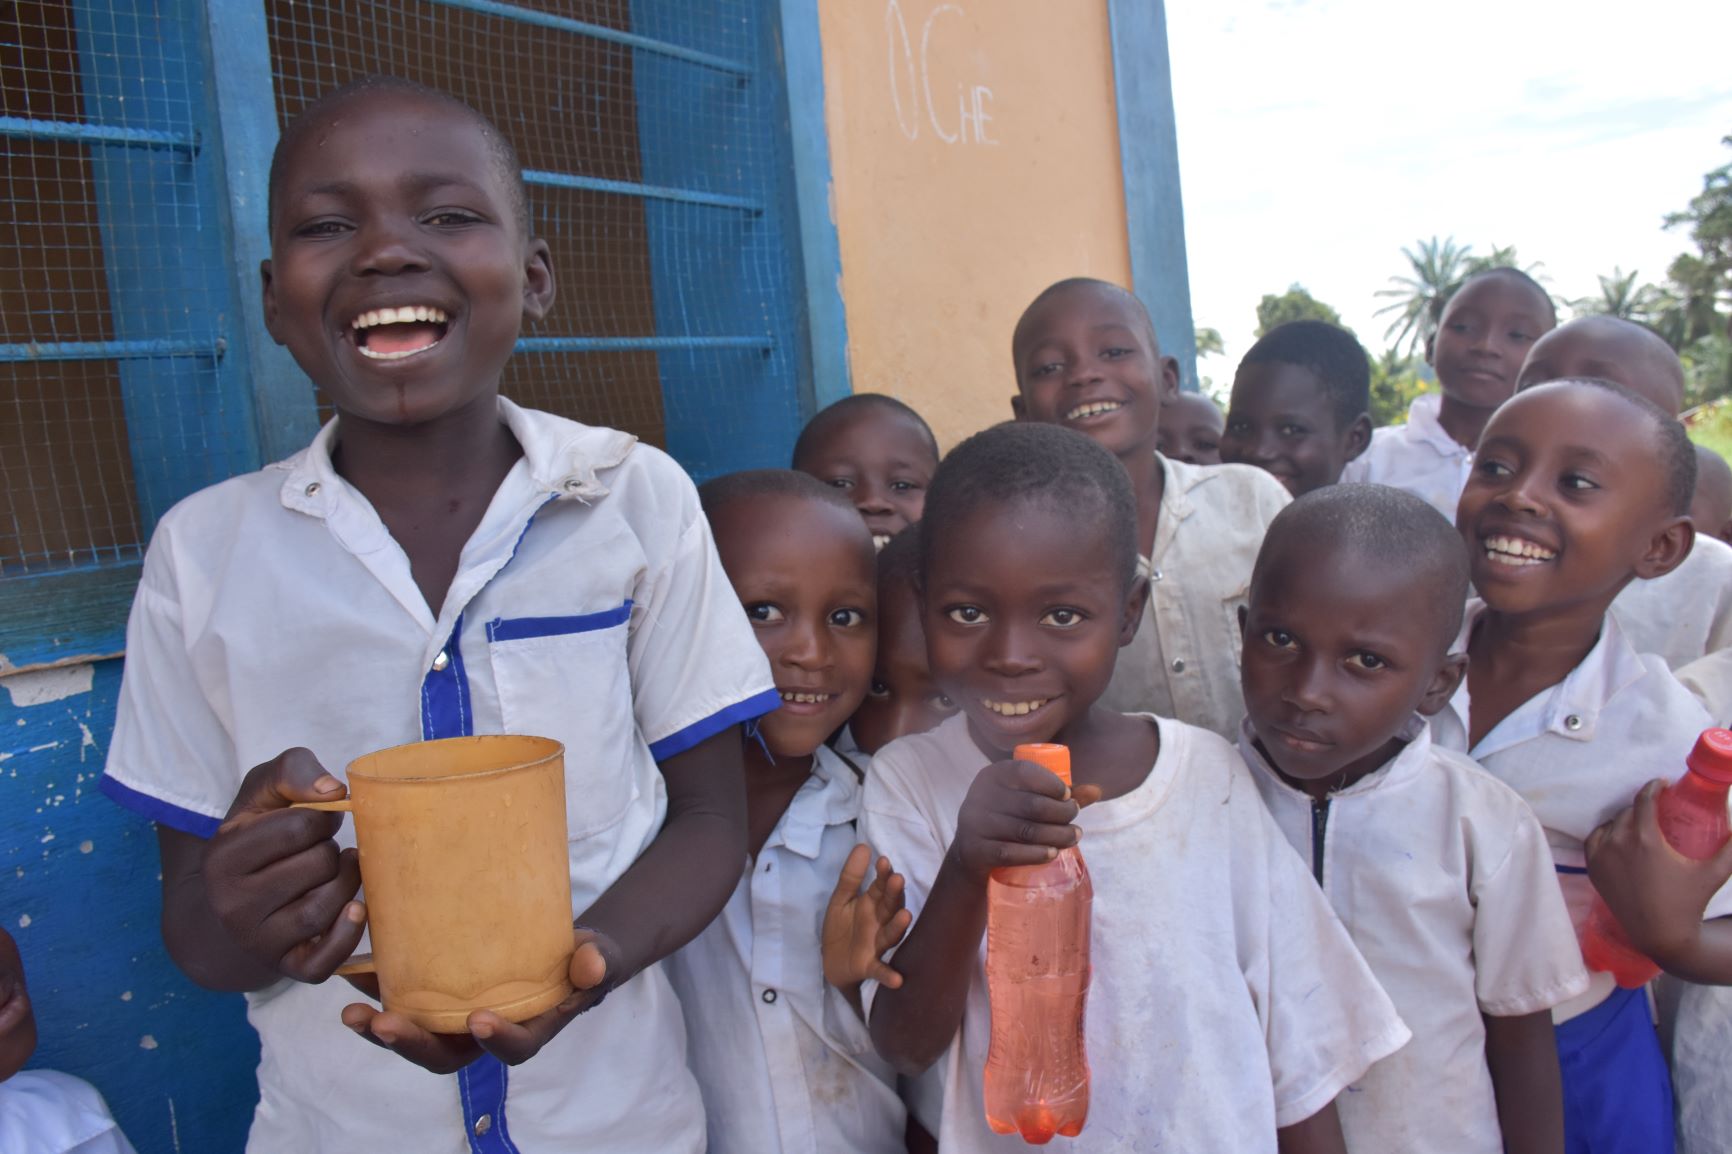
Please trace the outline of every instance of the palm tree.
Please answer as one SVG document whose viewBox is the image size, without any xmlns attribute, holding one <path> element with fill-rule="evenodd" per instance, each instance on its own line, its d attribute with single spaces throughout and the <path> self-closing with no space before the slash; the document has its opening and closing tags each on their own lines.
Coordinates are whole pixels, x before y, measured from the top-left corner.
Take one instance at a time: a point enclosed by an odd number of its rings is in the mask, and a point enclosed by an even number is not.
<svg viewBox="0 0 1732 1154">
<path fill-rule="evenodd" d="M 1615 266 L 1611 274 L 1598 276 L 1600 295 L 1581 298 L 1570 302 L 1571 307 L 1577 314 L 1601 314 L 1644 323 L 1651 321 L 1658 305 L 1662 305 L 1657 290 L 1652 286 L 1638 283 L 1639 271 L 1633 270 L 1628 273 Z"/>
<path fill-rule="evenodd" d="M 1377 291 L 1376 296 L 1390 299 L 1391 303 L 1378 310 L 1376 315 L 1396 314 L 1385 333 L 1397 350 L 1404 345 L 1409 356 L 1418 350 L 1432 334 L 1441 305 L 1468 274 L 1467 263 L 1472 246 L 1458 246 L 1452 237 L 1441 240 L 1434 236 L 1402 251 L 1411 268 L 1412 276 L 1390 276 L 1391 287 Z"/>
<path fill-rule="evenodd" d="M 1224 352 L 1223 338 L 1218 330 L 1212 327 L 1198 327 L 1195 333 L 1195 347 L 1197 356 L 1218 355 Z"/>
</svg>

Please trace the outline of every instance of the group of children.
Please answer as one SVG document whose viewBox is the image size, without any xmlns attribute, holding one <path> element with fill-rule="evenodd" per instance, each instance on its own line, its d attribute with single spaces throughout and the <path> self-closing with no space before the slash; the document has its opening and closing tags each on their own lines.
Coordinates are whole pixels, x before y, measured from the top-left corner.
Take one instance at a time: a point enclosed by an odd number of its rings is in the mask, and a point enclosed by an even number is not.
<svg viewBox="0 0 1732 1154">
<path fill-rule="evenodd" d="M 1273 330 L 1243 360 L 1222 428 L 1178 384 L 1137 298 L 1099 280 L 1064 280 L 1037 296 L 1011 333 L 1016 417 L 941 454 L 927 425 L 901 401 L 860 394 L 815 416 L 785 469 L 728 475 L 697 489 L 667 457 L 625 435 L 518 408 L 497 394 L 521 322 L 546 312 L 555 287 L 546 245 L 530 234 L 516 155 L 498 130 L 460 102 L 379 77 L 326 96 L 286 128 L 272 167 L 266 319 L 339 414 L 303 454 L 192 496 L 162 519 L 144 565 L 104 791 L 158 823 L 167 950 L 200 985 L 244 992 L 263 1048 L 250 1150 L 898 1151 L 1011 1149 L 983 1119 L 982 1076 L 990 1035 L 983 946 L 990 873 L 1080 845 L 1095 882 L 1087 1042 L 1094 1082 L 1083 1150 L 1657 1152 L 1673 1149 L 1672 1083 L 1646 998 L 1584 970 L 1573 929 L 1596 887 L 1637 944 L 1675 977 L 1678 1126 L 1690 1154 L 1732 1148 L 1720 986 L 1732 982 L 1732 856 L 1688 862 L 1656 842 L 1649 779 L 1675 776 L 1710 714 L 1669 668 L 1716 659 L 1732 626 L 1732 550 L 1692 528 L 1698 461 L 1678 423 L 1671 352 L 1624 321 L 1555 322 L 1549 297 L 1514 269 L 1482 273 L 1448 301 L 1430 355 L 1442 388 L 1397 429 L 1370 429 L 1365 353 L 1343 329 L 1305 321 Z M 432 1035 L 331 976 L 367 935 L 352 833 L 329 814 L 288 807 L 342 796 L 341 766 L 384 745 L 482 732 L 539 733 L 565 742 L 574 924 L 570 999 L 524 1024 L 478 1011 L 463 1035 Z M 1018 743 L 1069 745 L 1074 783 L 1011 756 Z"/>
</svg>

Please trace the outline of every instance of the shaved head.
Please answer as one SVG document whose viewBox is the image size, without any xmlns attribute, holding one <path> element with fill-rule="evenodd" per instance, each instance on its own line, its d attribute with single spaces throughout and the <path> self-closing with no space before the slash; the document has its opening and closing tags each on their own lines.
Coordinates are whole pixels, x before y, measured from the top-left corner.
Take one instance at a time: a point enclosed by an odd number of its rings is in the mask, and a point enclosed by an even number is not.
<svg viewBox="0 0 1732 1154">
<path fill-rule="evenodd" d="M 1596 314 L 1577 318 L 1542 336 L 1531 348 L 1518 378 L 1518 389 L 1565 378 L 1591 378 L 1609 380 L 1639 394 L 1675 418 L 1682 411 L 1684 400 L 1684 374 L 1680 359 L 1663 338 L 1645 326 L 1617 317 Z"/>
</svg>

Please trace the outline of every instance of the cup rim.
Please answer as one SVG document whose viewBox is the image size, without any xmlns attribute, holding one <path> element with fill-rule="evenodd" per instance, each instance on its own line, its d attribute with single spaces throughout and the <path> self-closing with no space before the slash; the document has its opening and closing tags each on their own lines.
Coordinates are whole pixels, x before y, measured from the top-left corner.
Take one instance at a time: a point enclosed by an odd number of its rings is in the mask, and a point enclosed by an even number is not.
<svg viewBox="0 0 1732 1154">
<path fill-rule="evenodd" d="M 558 740 L 535 735 L 519 734 L 476 734 L 409 742 L 369 752 L 351 760 L 345 770 L 349 779 L 360 778 L 379 784 L 406 784 L 478 779 L 507 774 L 539 767 L 554 759 L 563 757 L 565 746 Z M 508 738 L 518 741 L 538 743 L 543 750 L 542 755 L 514 764 L 451 774 L 405 776 L 370 773 L 358 767 L 371 760 L 413 749 L 418 750 L 431 745 L 485 741 L 493 738 Z"/>
</svg>

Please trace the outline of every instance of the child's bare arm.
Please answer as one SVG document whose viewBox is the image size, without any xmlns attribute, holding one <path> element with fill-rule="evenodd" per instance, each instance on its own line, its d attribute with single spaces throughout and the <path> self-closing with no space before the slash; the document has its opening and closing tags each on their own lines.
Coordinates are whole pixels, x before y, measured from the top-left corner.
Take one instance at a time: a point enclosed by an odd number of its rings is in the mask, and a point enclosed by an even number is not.
<svg viewBox="0 0 1732 1154">
<path fill-rule="evenodd" d="M 340 852 L 332 839 L 341 818 L 333 814 L 288 809 L 293 802 L 341 798 L 343 789 L 305 749 L 291 749 L 249 772 L 222 826 L 209 841 L 158 825 L 163 894 L 162 934 L 170 956 L 193 981 L 208 988 L 227 991 L 256 990 L 287 977 L 306 982 L 322 982 L 354 951 L 364 928 L 364 909 L 354 900 L 360 879 L 354 851 Z"/>
<path fill-rule="evenodd" d="M 1696 861 L 1678 853 L 1665 840 L 1658 823 L 1656 800 L 1665 783 L 1656 781 L 1643 788 L 1633 805 L 1593 832 L 1585 844 L 1591 880 L 1638 950 L 1676 977 L 1702 984 L 1732 985 L 1732 919 L 1701 920 L 1709 902 L 1732 874 L 1732 842 L 1707 861 Z"/>
<path fill-rule="evenodd" d="M 1505 1017 L 1483 1015 L 1486 1032 L 1486 1058 L 1493 1085 L 1504 1149 L 1509 1154 L 1563 1154 L 1564 1140 L 1561 1076 L 1551 1011 L 1543 1010 L 1529 1014 Z"/>
<path fill-rule="evenodd" d="M 1334 1103 L 1331 1102 L 1312 1116 L 1298 1123 L 1277 1130 L 1278 1154 L 1346 1154 L 1347 1149 Z"/>
<path fill-rule="evenodd" d="M 872 886 L 861 889 L 871 857 L 870 846 L 856 845 L 845 861 L 828 904 L 822 926 L 821 944 L 824 979 L 844 994 L 857 1013 L 861 1013 L 859 986 L 866 980 L 875 980 L 892 989 L 901 985 L 901 975 L 882 961 L 883 955 L 901 941 L 913 917 L 904 904 L 904 878 L 892 870 L 888 857 L 879 856 Z"/>
<path fill-rule="evenodd" d="M 1031 762 L 995 762 L 979 772 L 960 810 L 957 830 L 921 914 L 895 958 L 903 980 L 899 989 L 882 988 L 876 997 L 869 1025 L 875 1046 L 902 1074 L 915 1075 L 929 1067 L 950 1043 L 958 1030 L 986 919 L 986 884 L 992 869 L 1002 866 L 1041 864 L 1077 841 L 1080 832 L 1071 824 L 1079 809 L 1056 776 Z"/>
<path fill-rule="evenodd" d="M 512 1065 L 526 1061 L 577 1016 L 600 1002 L 610 990 L 693 939 L 721 910 L 738 881 L 747 853 L 744 775 L 739 728 L 732 727 L 659 764 L 668 794 L 667 816 L 661 831 L 628 870 L 581 915 L 569 974 L 575 992 L 554 1009 L 522 1023 L 511 1023 L 488 1011 L 478 1011 L 469 1018 L 470 1035 L 433 1035 L 401 1017 L 359 1002 L 345 1007 L 342 1020 L 358 1034 L 434 1072 L 456 1071 L 485 1051 Z"/>
</svg>

